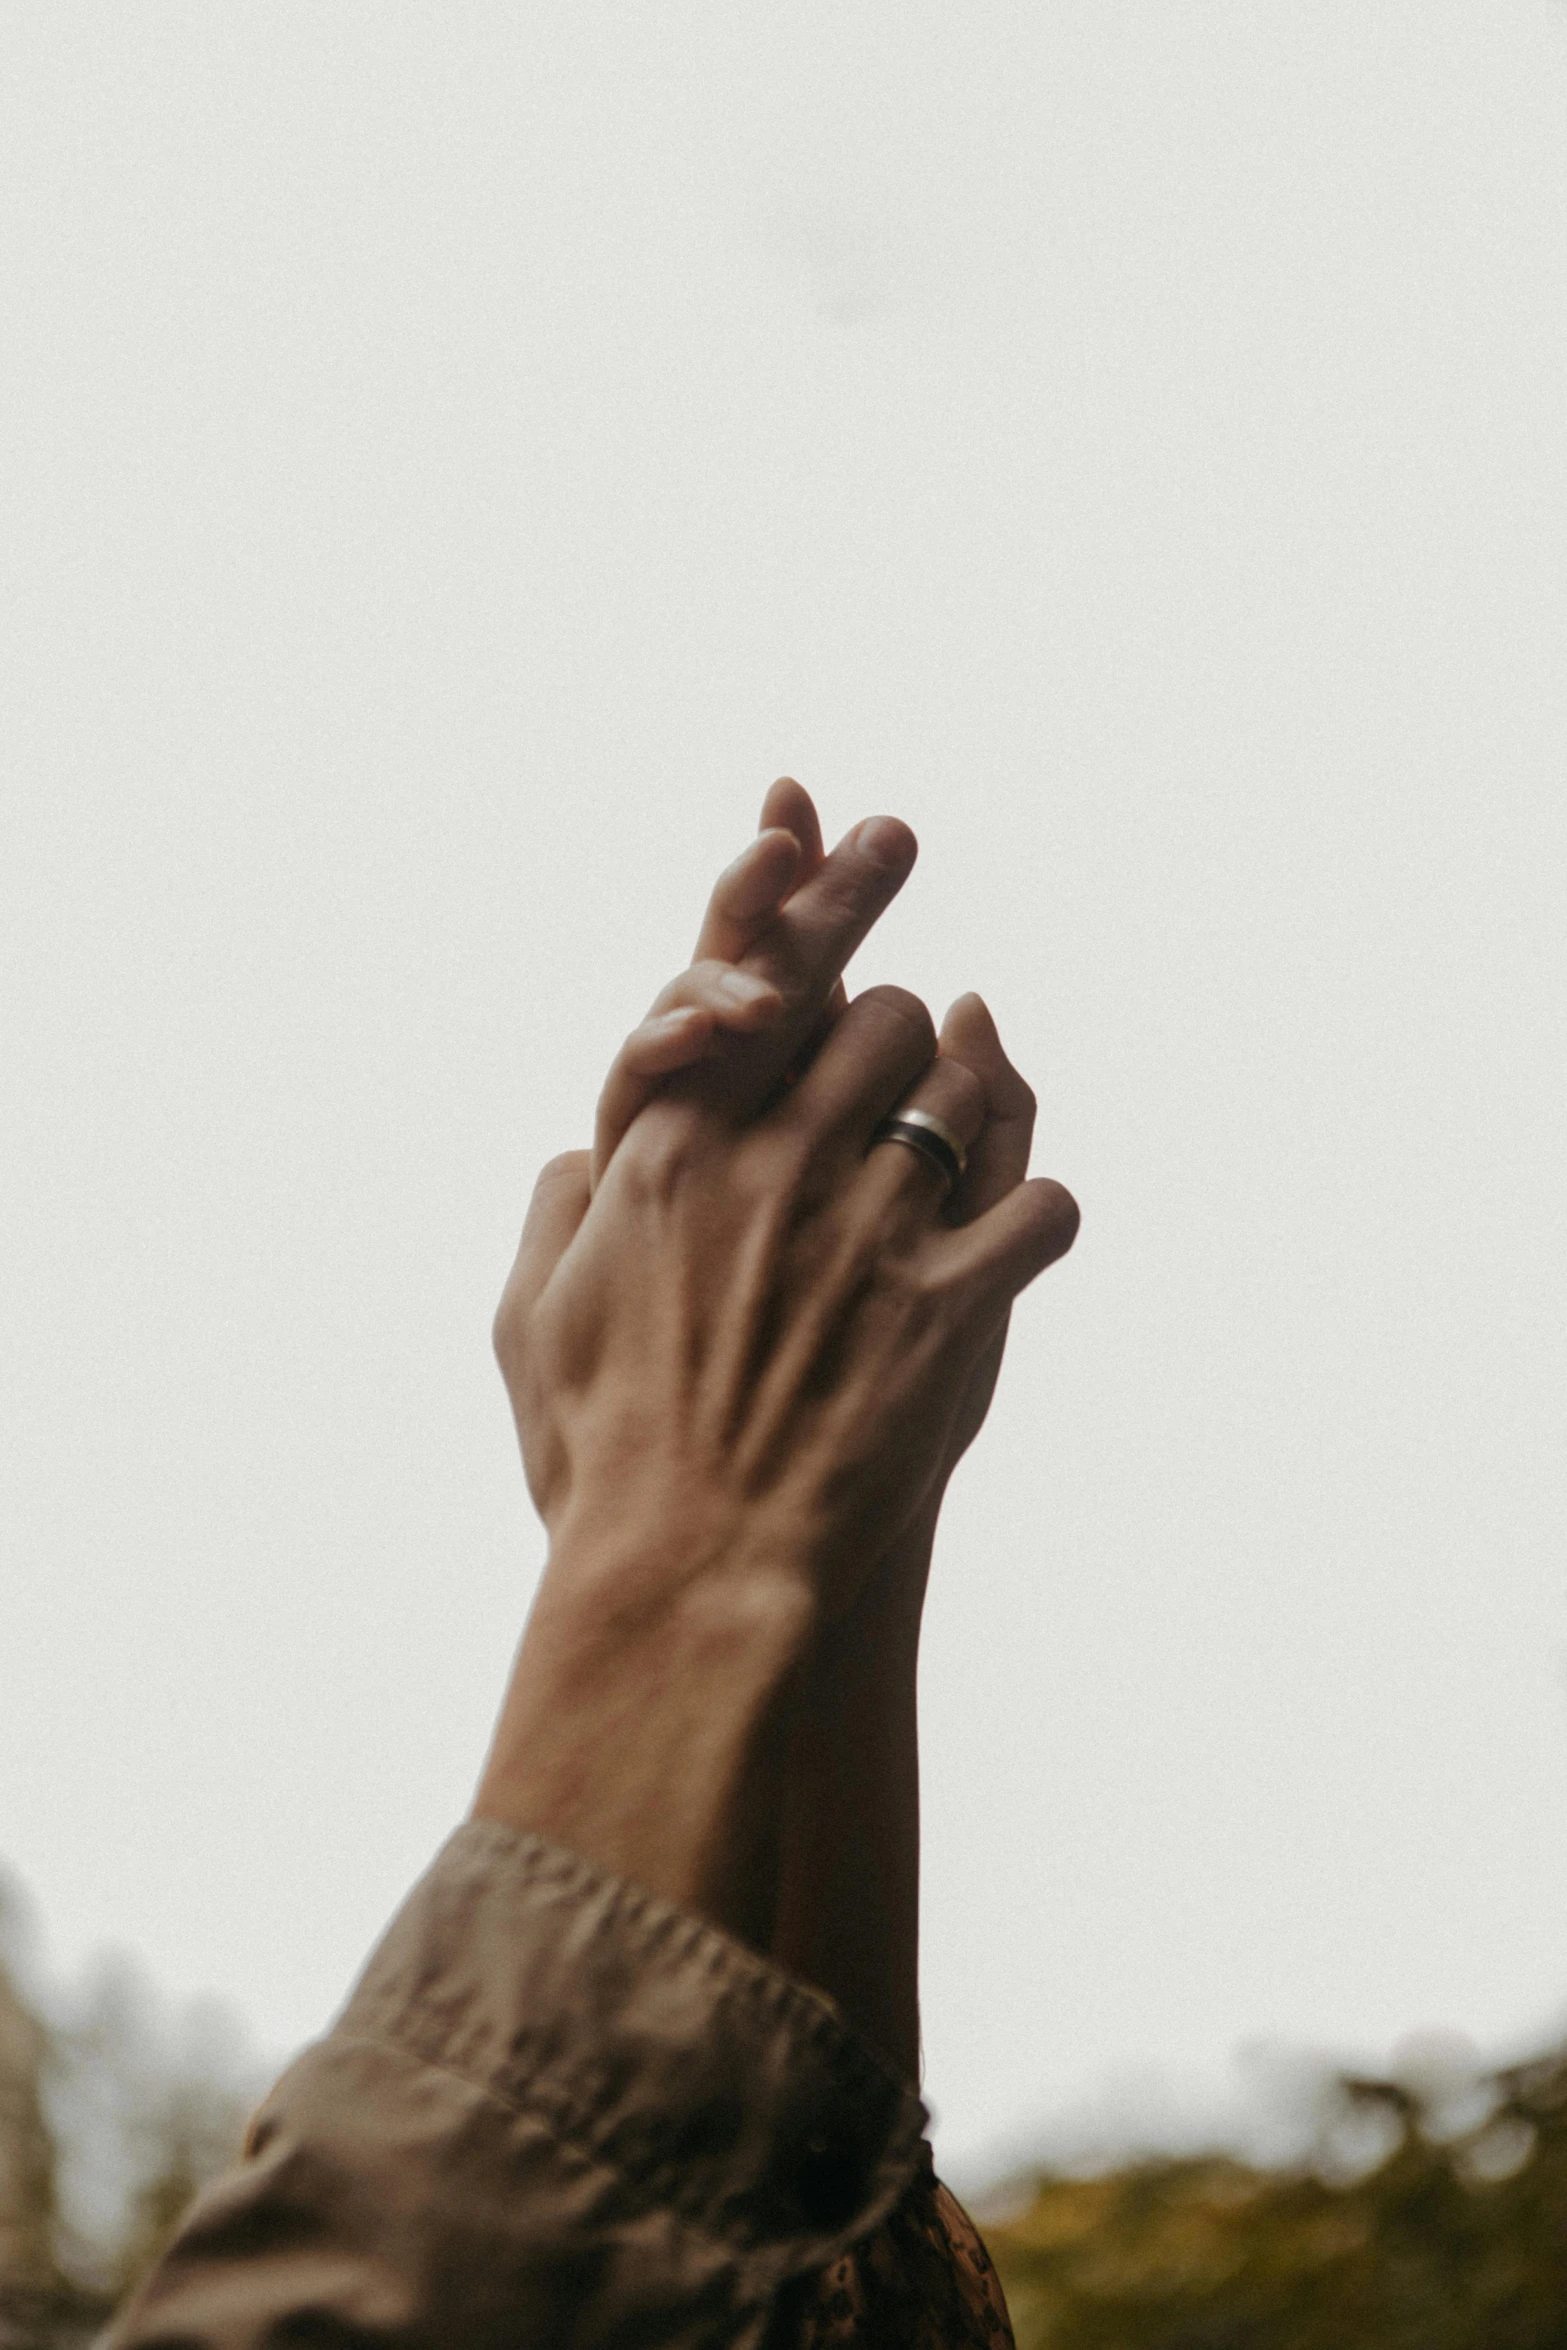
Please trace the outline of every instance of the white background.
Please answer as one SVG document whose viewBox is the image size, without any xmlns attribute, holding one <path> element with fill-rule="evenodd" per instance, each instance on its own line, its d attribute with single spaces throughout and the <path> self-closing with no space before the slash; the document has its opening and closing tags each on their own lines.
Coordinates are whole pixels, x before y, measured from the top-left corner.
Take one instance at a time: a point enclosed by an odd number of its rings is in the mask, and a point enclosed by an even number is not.
<svg viewBox="0 0 1567 2350">
<path fill-rule="evenodd" d="M 688 950 L 702 896 L 782 769 L 817 791 L 831 832 L 888 807 L 921 834 L 918 872 L 856 969 L 946 999 L 978 984 L 1045 1104 L 1036 1166 L 1070 1182 L 1086 1213 L 1078 1252 L 1025 1302 L 994 1419 L 948 1508 L 926 1654 L 928 2080 L 943 2158 L 971 2177 L 1126 2080 L 1210 2080 L 1259 2035 L 1382 2055 L 1408 2029 L 1446 2023 L 1493 2045 L 1551 2028 L 1567 1995 L 1562 932 L 1567 805 L 1567 14 L 1544 0 L 1061 0 L 1032 5 L 269 5 L 13 8 L 1 35 L 4 1172 L 0 1211 L 0 1848 L 37 1897 L 59 1964 L 123 1942 L 176 1991 L 222 1991 L 275 2051 L 320 2028 L 394 1901 L 466 1803 L 539 1555 L 486 1334 L 534 1165 L 579 1138 L 614 1042 Z"/>
</svg>

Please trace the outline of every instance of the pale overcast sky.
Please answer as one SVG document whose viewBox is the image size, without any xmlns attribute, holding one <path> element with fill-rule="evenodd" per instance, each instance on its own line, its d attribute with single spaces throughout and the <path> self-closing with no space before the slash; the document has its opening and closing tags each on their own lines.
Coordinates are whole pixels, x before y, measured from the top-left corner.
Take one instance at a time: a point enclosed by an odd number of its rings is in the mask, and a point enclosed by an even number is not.
<svg viewBox="0 0 1567 2350">
<path fill-rule="evenodd" d="M 1540 0 L 1051 0 L 1051 5 L 207 5 L 9 9 L 0 38 L 3 1091 L 0 1852 L 35 1893 L 60 1967 L 120 1942 L 175 1992 L 221 1991 L 280 2052 L 322 2026 L 392 1906 L 466 1804 L 539 1556 L 487 1330 L 535 1165 L 581 1138 L 613 1043 L 688 950 L 702 896 L 780 770 L 816 790 L 832 832 L 885 807 L 920 833 L 917 875 L 855 970 L 946 1000 L 979 985 L 1043 1098 L 1037 1162 L 1082 1199 L 1079 1249 L 1025 1301 L 993 1420 L 948 1508 L 925 1660 L 928 2080 L 943 2158 L 971 2175 L 1120 2081 L 1222 2079 L 1235 2049 L 1270 2037 L 1374 2057 L 1437 2024 L 1501 2047 L 1567 2012 L 1567 1235 L 1563 1206 L 1567 743 L 1567 11 Z"/>
</svg>

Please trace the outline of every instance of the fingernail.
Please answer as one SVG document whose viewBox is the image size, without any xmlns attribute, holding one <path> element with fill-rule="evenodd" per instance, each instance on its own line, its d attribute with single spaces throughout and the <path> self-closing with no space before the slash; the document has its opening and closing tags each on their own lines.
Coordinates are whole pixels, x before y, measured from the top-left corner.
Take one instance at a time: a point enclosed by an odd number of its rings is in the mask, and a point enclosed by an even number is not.
<svg viewBox="0 0 1567 2350">
<path fill-rule="evenodd" d="M 865 821 L 856 831 L 855 844 L 860 853 L 883 870 L 892 871 L 904 870 L 911 864 L 915 844 L 909 828 L 897 819 L 879 815 Z"/>
<path fill-rule="evenodd" d="M 777 992 L 766 982 L 739 969 L 728 969 L 717 980 L 717 991 L 731 1003 L 741 1007 L 749 1007 L 773 995 Z"/>
</svg>

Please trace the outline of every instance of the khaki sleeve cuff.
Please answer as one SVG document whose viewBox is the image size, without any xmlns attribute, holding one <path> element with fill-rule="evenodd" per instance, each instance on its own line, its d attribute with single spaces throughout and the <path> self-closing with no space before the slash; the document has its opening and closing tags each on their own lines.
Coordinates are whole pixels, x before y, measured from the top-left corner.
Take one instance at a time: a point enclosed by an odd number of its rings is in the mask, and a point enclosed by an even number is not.
<svg viewBox="0 0 1567 2350">
<path fill-rule="evenodd" d="M 266 2350 L 279 2342 L 353 2342 L 388 2350 L 514 2350 L 522 2342 L 591 2350 L 762 2350 L 793 2281 L 821 2271 L 882 2224 L 917 2172 L 924 2115 L 915 2091 L 851 2033 L 829 2003 L 705 1922 L 537 1837 L 475 1821 L 452 1837 L 389 1929 L 332 2032 L 291 2065 L 254 2120 L 242 2165 L 196 2201 L 161 2260 L 105 2339 L 103 2350 Z"/>
<path fill-rule="evenodd" d="M 925 2114 L 915 2090 L 846 2026 L 832 2004 L 702 1919 L 533 1835 L 481 1819 L 454 1834 L 388 1930 L 326 2044 L 369 2041 L 464 2081 L 530 2125 L 543 2124 L 562 2157 L 560 2229 L 607 2259 L 670 2258 L 738 2306 L 769 2300 L 789 2278 L 821 2267 L 886 2218 L 916 2173 Z"/>
</svg>

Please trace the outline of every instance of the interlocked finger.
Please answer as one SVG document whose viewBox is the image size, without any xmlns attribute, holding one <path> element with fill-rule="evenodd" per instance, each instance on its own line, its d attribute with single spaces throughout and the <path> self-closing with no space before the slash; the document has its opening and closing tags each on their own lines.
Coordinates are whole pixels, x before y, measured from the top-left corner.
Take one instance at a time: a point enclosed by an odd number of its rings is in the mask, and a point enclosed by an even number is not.
<svg viewBox="0 0 1567 2350">
<path fill-rule="evenodd" d="M 713 960 L 695 964 L 664 988 L 646 1019 L 626 1039 L 606 1081 L 598 1105 L 589 1181 L 595 1189 L 630 1124 L 670 1075 L 698 1063 L 719 1037 L 750 1037 L 769 1027 L 783 1012 L 782 998 L 767 982 L 746 971 Z"/>
<path fill-rule="evenodd" d="M 789 892 L 820 863 L 819 838 L 816 861 L 808 859 L 800 837 L 788 824 L 770 821 L 719 877 L 706 910 L 693 960 L 738 963 L 774 919 Z"/>
<path fill-rule="evenodd" d="M 793 882 L 796 888 L 815 877 L 827 860 L 818 813 L 809 793 L 793 778 L 786 776 L 778 778 L 765 796 L 759 820 L 761 830 L 780 826 L 794 835 L 801 859 Z M 807 1040 L 798 1057 L 801 1065 L 810 1057 L 820 1039 L 842 1014 L 849 999 L 841 973 L 832 984 L 817 1032 Z"/>
<path fill-rule="evenodd" d="M 812 1159 L 820 1163 L 829 1182 L 848 1179 L 859 1165 L 874 1129 L 934 1058 L 936 1040 L 929 1013 L 919 999 L 902 989 L 883 985 L 857 996 L 827 1035 L 792 1091 L 764 1123 L 792 1132 L 807 1144 Z"/>
<path fill-rule="evenodd" d="M 495 1320 L 492 1336 L 496 1353 L 504 1365 L 519 1349 L 528 1317 L 585 1216 L 589 1200 L 588 1153 L 578 1151 L 561 1155 L 547 1164 L 537 1178 L 514 1265 Z"/>
<path fill-rule="evenodd" d="M 895 819 L 883 817 L 862 822 L 791 891 L 776 916 L 764 924 L 744 952 L 745 969 L 771 983 L 783 998 L 786 1014 L 763 1049 L 747 1055 L 743 1066 L 726 1066 L 715 1085 L 731 1114 L 743 1115 L 766 1101 L 838 1005 L 841 970 L 902 885 L 913 863 L 917 848 L 911 831 Z M 717 932 L 703 928 L 703 950 L 710 952 Z"/>
<path fill-rule="evenodd" d="M 951 1209 L 951 1221 L 964 1224 L 992 1207 L 1026 1176 L 1036 1110 L 1034 1092 L 1008 1058 L 988 1009 L 978 994 L 969 993 L 953 1004 L 942 1023 L 940 1050 L 970 1068 L 985 1089 L 985 1122 Z"/>
</svg>

